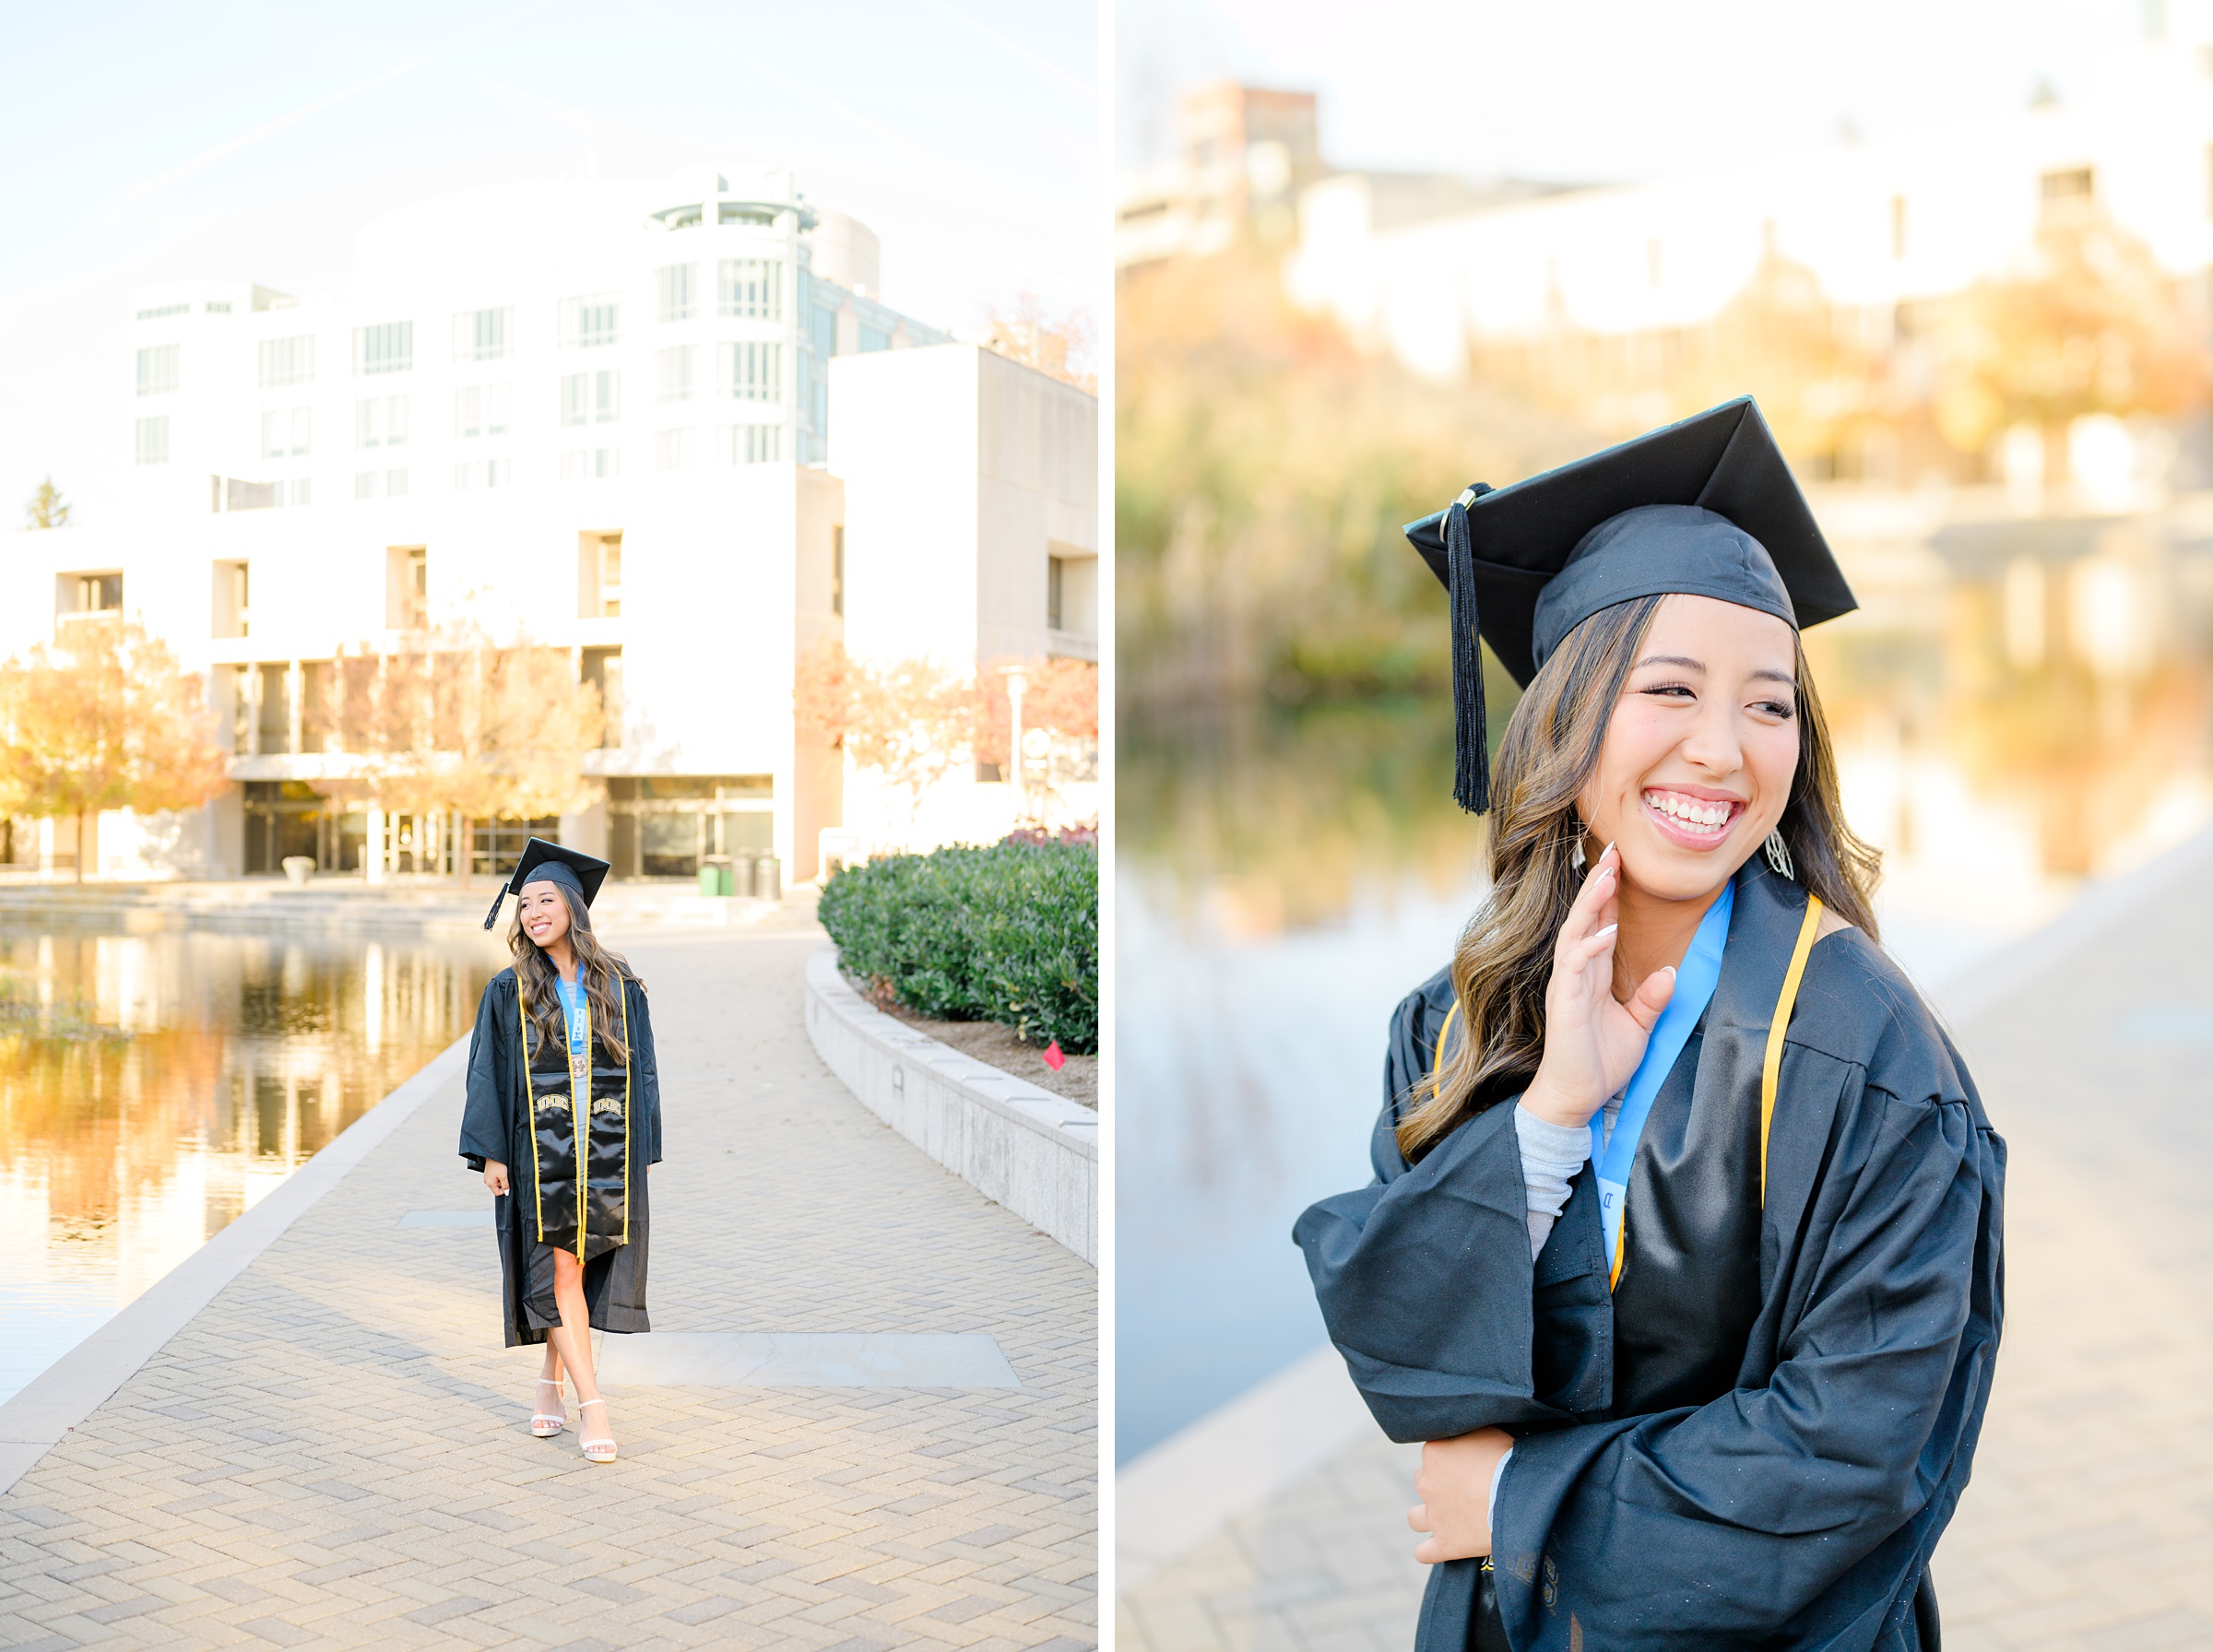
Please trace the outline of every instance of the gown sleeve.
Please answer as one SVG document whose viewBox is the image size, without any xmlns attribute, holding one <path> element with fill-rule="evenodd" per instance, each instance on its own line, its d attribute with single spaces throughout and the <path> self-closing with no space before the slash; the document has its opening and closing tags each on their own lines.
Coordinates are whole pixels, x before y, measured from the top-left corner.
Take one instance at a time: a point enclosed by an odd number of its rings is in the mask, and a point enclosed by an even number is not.
<svg viewBox="0 0 2213 1652">
<path fill-rule="evenodd" d="M 1885 1617 L 1901 1610 L 1893 1580 L 1918 1578 L 1963 1482 L 1988 1392 L 1998 1329 L 1998 1202 L 2004 1151 L 1938 1044 L 1926 1087 L 1880 1088 L 1840 1058 L 1795 1046 L 1786 1055 L 1785 1086 L 1829 1084 L 1846 1090 L 1829 1162 L 1806 1212 L 1803 1241 L 1771 1291 L 1752 1340 L 1776 1337 L 1770 1375 L 1702 1406 L 1525 1434 L 1518 1440 L 1492 1515 L 1500 1611 L 1517 1648 L 1870 1644 Z"/>
<path fill-rule="evenodd" d="M 1601 1268 L 1602 1240 L 1588 1170 L 1577 1177 L 1540 1255 L 1533 1259 L 1521 1158 L 1510 1101 L 1495 1104 L 1460 1127 L 1411 1167 L 1400 1154 L 1393 1133 L 1413 1085 L 1428 1074 L 1452 991 L 1442 971 L 1401 1004 L 1393 1018 L 1386 1063 L 1384 1104 L 1370 1144 L 1377 1182 L 1310 1206 L 1295 1227 L 1331 1338 L 1384 1434 L 1401 1443 L 1451 1437 L 1484 1426 L 1558 1427 L 1604 1407 L 1611 1388 L 1610 1303 Z"/>
<path fill-rule="evenodd" d="M 657 1057 L 646 993 L 642 983 L 634 983 L 632 1035 L 636 1047 L 635 1056 L 648 1165 L 662 1159 L 661 1115 Z"/>
<path fill-rule="evenodd" d="M 488 1162 L 506 1162 L 512 1135 L 509 1126 L 510 1091 L 503 1081 L 504 1063 L 502 1059 L 504 1027 L 498 976 L 482 992 L 470 1043 L 459 1150 L 472 1171 L 481 1172 Z"/>
</svg>

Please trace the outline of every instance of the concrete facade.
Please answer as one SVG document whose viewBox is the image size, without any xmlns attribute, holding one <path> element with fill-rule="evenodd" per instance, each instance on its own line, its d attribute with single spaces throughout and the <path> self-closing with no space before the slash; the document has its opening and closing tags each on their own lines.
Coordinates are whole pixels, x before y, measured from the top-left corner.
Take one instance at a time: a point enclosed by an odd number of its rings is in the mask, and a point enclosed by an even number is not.
<svg viewBox="0 0 2213 1652">
<path fill-rule="evenodd" d="M 846 636 L 856 613 L 876 653 L 941 655 L 973 667 L 1000 657 L 1096 656 L 1096 399 L 902 315 L 877 298 L 879 250 L 867 226 L 808 204 L 788 173 L 701 170 L 661 183 L 550 184 L 437 196 L 364 228 L 351 289 L 302 301 L 244 282 L 192 282 L 136 293 L 116 435 L 140 457 L 126 498 L 99 502 L 87 525 L 24 536 L 0 572 L 0 655 L 53 639 L 88 614 L 139 620 L 206 678 L 211 715 L 232 753 L 231 793 L 193 815 L 142 821 L 112 811 L 76 844 L 73 822 L 18 822 L 0 852 L 15 867 L 124 876 L 270 873 L 287 854 L 367 876 L 456 869 L 461 820 L 325 810 L 313 790 L 350 762 L 319 721 L 319 672 L 341 652 L 390 651 L 405 635 L 461 619 L 566 650 L 611 710 L 605 747 L 586 755 L 587 799 L 571 814 L 479 832 L 479 870 L 534 830 L 616 860 L 616 876 L 689 876 L 701 854 L 775 854 L 787 884 L 815 877 L 818 844 L 846 820 L 845 761 L 792 717 L 794 667 L 810 647 Z M 961 812 L 987 827 L 1013 810 L 1004 798 L 966 796 Z M 848 527 L 846 495 L 857 486 L 863 514 Z"/>
</svg>

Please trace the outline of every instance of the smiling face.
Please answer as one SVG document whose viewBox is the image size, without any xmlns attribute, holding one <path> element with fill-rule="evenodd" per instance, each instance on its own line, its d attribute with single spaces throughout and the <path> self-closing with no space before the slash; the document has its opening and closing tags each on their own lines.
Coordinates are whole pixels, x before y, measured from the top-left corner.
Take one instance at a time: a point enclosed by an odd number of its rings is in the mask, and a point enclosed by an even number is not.
<svg viewBox="0 0 2213 1652">
<path fill-rule="evenodd" d="M 1663 900 L 1693 900 L 1714 894 L 1775 828 L 1789 800 L 1799 757 L 1794 633 L 1782 620 L 1714 598 L 1679 595 L 1665 598 L 1653 617 L 1631 674 L 1611 717 L 1597 769 L 1578 798 L 1578 809 L 1590 830 L 1592 856 L 1609 841 L 1619 845 L 1626 881 Z"/>
<path fill-rule="evenodd" d="M 566 938 L 570 926 L 569 909 L 562 889 L 551 881 L 527 882 L 518 895 L 518 917 L 525 933 L 542 950 Z"/>
</svg>

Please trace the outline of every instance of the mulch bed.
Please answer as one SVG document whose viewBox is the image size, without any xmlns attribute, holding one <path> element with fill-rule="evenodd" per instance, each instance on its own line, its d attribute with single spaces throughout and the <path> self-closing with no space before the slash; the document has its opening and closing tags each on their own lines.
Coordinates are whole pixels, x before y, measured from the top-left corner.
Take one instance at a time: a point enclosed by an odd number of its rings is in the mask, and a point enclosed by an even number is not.
<svg viewBox="0 0 2213 1652">
<path fill-rule="evenodd" d="M 1098 1086 L 1098 1058 L 1095 1056 L 1067 1055 L 1066 1064 L 1057 1074 L 1046 1064 L 1042 1048 L 1021 1040 L 1011 1027 L 988 1021 L 950 1022 L 921 1017 L 894 1002 L 877 1006 L 922 1032 L 966 1055 L 1096 1111 Z"/>
</svg>

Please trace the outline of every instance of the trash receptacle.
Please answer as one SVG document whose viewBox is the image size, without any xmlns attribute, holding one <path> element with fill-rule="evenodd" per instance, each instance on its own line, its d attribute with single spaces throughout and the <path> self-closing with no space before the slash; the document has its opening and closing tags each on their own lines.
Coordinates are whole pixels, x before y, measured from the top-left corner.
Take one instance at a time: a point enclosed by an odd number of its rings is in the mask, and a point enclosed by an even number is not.
<svg viewBox="0 0 2213 1652">
<path fill-rule="evenodd" d="M 751 853 L 740 850 L 731 857 L 732 883 L 729 892 L 738 897 L 751 897 L 754 891 L 755 857 Z"/>
<path fill-rule="evenodd" d="M 774 902 L 780 901 L 780 863 L 773 855 L 762 855 L 756 862 L 753 894 L 759 899 Z"/>
<path fill-rule="evenodd" d="M 730 859 L 725 856 L 708 856 L 702 859 L 698 875 L 700 891 L 703 895 L 727 897 L 733 893 L 733 873 Z"/>
</svg>

